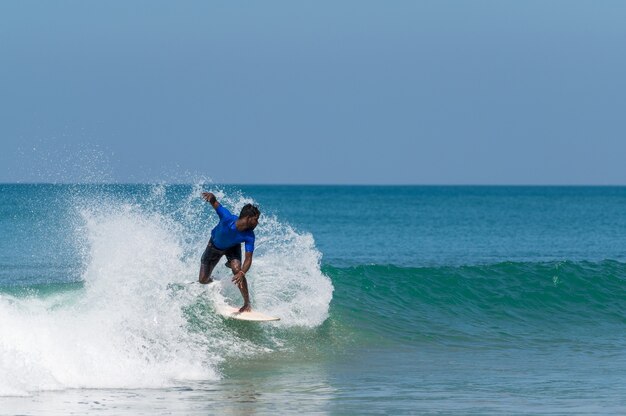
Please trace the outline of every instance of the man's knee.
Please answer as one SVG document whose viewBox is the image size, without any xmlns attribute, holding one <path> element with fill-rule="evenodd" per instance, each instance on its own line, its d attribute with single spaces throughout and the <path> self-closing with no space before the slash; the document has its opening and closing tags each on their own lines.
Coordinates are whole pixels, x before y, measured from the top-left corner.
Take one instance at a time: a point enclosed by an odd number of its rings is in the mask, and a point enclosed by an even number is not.
<svg viewBox="0 0 626 416">
<path fill-rule="evenodd" d="M 213 279 L 207 276 L 201 276 L 199 279 L 199 283 L 204 284 L 208 284 L 213 282 Z"/>
<path fill-rule="evenodd" d="M 236 259 L 232 259 L 229 263 L 230 263 L 230 267 L 234 274 L 236 274 L 241 268 L 241 263 L 240 261 Z"/>
<path fill-rule="evenodd" d="M 211 268 L 206 265 L 202 264 L 201 265 L 199 276 L 199 283 L 203 284 L 207 284 L 212 282 L 213 280 L 210 275 L 211 271 Z"/>
<path fill-rule="evenodd" d="M 204 284 L 208 284 L 213 282 L 213 279 L 211 277 L 205 276 L 201 276 L 199 279 L 199 283 Z"/>
</svg>

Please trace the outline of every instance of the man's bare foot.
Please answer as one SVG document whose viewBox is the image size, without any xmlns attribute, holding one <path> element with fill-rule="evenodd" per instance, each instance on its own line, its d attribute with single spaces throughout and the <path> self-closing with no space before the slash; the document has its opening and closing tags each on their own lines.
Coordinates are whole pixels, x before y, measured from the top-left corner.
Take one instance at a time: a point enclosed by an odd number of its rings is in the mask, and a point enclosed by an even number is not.
<svg viewBox="0 0 626 416">
<path fill-rule="evenodd" d="M 239 310 L 240 313 L 245 312 L 250 312 L 252 311 L 251 306 L 250 304 L 244 304 Z"/>
<path fill-rule="evenodd" d="M 215 281 L 213 280 L 215 279 L 209 278 L 208 279 L 203 281 L 204 280 L 199 280 L 199 283 L 204 284 L 209 284 Z"/>
</svg>

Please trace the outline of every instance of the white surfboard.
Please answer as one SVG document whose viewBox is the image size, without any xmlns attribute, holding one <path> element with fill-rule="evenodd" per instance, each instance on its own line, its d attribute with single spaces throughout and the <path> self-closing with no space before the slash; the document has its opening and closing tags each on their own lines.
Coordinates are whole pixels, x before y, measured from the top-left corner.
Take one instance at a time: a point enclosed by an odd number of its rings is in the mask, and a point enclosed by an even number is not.
<svg viewBox="0 0 626 416">
<path fill-rule="evenodd" d="M 247 312 L 239 312 L 239 308 L 237 308 L 224 304 L 216 305 L 216 309 L 219 314 L 226 317 L 239 320 L 263 322 L 268 321 L 276 321 L 280 320 L 280 318 L 267 315 L 260 312 L 255 311 Z"/>
</svg>

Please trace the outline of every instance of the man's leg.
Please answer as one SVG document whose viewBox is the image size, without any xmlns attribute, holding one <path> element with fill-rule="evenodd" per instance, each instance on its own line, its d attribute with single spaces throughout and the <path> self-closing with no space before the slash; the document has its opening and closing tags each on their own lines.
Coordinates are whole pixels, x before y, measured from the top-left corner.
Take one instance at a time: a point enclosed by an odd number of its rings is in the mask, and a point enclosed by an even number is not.
<svg viewBox="0 0 626 416">
<path fill-rule="evenodd" d="M 201 265 L 199 275 L 199 282 L 202 284 L 207 284 L 213 281 L 211 275 L 214 268 L 218 263 L 224 252 L 216 249 L 210 242 L 202 256 L 201 261 Z"/>
<path fill-rule="evenodd" d="M 211 273 L 213 268 L 208 265 L 204 264 L 201 264 L 199 275 L 199 283 L 204 284 L 212 283 L 214 281 L 211 277 Z"/>
<path fill-rule="evenodd" d="M 249 298 L 249 294 L 246 277 L 244 277 L 238 285 L 238 287 L 242 295 L 244 301 L 244 305 L 240 308 L 239 312 L 251 311 L 251 307 Z M 241 263 L 238 259 L 233 259 L 229 261 L 234 277 L 241 269 Z"/>
<path fill-rule="evenodd" d="M 233 276 L 237 275 L 241 269 L 241 260 L 242 258 L 241 245 L 239 244 L 224 252 L 227 258 L 227 266 L 232 270 Z M 248 290 L 247 281 L 245 276 L 238 285 L 238 287 L 242 295 L 244 301 L 244 305 L 240 308 L 239 312 L 250 311 L 251 309 Z"/>
</svg>

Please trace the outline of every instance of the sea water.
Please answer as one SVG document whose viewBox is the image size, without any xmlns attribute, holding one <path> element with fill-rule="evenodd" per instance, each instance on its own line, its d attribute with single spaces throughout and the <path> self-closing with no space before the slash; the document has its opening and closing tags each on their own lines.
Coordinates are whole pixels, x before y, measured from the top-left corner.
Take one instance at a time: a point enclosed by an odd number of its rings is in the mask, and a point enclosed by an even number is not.
<svg viewBox="0 0 626 416">
<path fill-rule="evenodd" d="M 224 186 L 199 183 L 187 185 L 0 185 L 0 414 L 147 414 L 499 414 L 626 414 L 626 187 L 454 187 Z M 220 264 L 214 272 L 220 281 L 207 287 L 197 284 L 199 260 L 218 217 L 199 194 L 212 190 L 224 206 L 236 214 L 246 202 L 258 204 L 262 212 L 253 264 L 248 276 L 253 308 L 282 317 L 280 322 L 259 324 L 225 319 L 215 313 L 213 300 L 220 295 L 236 306 L 242 299 L 229 280 L 229 270 Z"/>
</svg>

